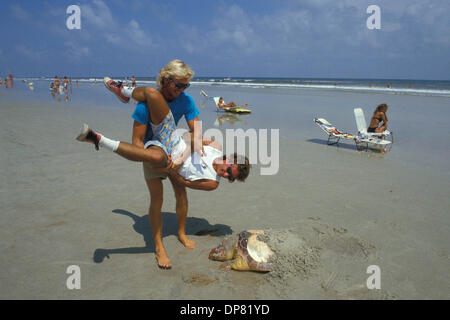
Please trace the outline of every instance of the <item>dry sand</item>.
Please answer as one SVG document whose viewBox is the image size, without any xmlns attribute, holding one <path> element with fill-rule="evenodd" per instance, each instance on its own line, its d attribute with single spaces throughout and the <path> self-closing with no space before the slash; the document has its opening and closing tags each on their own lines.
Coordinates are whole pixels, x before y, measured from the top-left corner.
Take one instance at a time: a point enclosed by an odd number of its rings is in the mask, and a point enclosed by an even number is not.
<svg viewBox="0 0 450 320">
<path fill-rule="evenodd" d="M 154 247 L 147 214 L 149 199 L 140 164 L 128 162 L 105 150 L 96 153 L 92 146 L 73 140 L 84 121 L 108 136 L 130 141 L 132 105 L 125 105 L 122 109 L 59 104 L 9 103 L 2 101 L 0 111 L 0 172 L 1 244 L 0 299 L 395 299 L 450 299 L 449 258 L 449 176 L 427 168 L 421 170 L 379 155 L 304 141 L 282 139 L 280 147 L 280 172 L 273 176 L 260 176 L 257 164 L 245 184 L 222 182 L 218 190 L 211 192 L 189 191 L 189 214 L 186 231 L 197 244 L 194 250 L 185 249 L 176 238 L 175 200 L 169 183 L 164 183 L 163 229 L 164 242 L 174 268 L 160 271 L 155 262 Z M 220 263 L 208 259 L 209 251 L 225 237 L 247 229 L 266 229 L 268 243 L 277 253 L 275 270 L 267 274 L 219 270 Z M 81 290 L 70 290 L 66 288 L 67 268 L 77 264 L 81 270 Z M 366 268 L 377 264 L 381 271 L 381 289 L 368 290 Z"/>
</svg>

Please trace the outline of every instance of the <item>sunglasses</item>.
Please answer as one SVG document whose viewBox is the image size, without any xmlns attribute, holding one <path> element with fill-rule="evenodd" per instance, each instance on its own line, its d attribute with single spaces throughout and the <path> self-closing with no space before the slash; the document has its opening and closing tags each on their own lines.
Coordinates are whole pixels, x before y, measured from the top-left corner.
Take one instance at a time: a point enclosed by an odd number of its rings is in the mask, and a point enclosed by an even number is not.
<svg viewBox="0 0 450 320">
<path fill-rule="evenodd" d="M 169 80 L 174 83 L 175 87 L 179 90 L 184 90 L 188 88 L 189 88 L 190 84 L 191 83 L 186 83 L 186 84 L 174 81 L 175 80 L 171 79 Z"/>
<path fill-rule="evenodd" d="M 227 168 L 226 171 L 228 173 L 228 177 L 227 177 L 230 182 L 232 182 L 236 179 L 233 176 L 232 172 L 232 168 L 231 166 Z"/>
</svg>

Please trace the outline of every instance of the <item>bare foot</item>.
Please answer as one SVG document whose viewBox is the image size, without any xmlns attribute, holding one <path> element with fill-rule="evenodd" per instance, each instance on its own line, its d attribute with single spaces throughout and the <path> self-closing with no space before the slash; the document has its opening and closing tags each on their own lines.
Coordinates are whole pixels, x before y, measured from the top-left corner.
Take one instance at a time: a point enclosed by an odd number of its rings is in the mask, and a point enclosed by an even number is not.
<svg viewBox="0 0 450 320">
<path fill-rule="evenodd" d="M 159 268 L 164 269 L 171 269 L 171 265 L 170 260 L 167 255 L 164 249 L 160 250 L 157 249 L 156 252 L 156 258 L 158 265 Z"/>
<path fill-rule="evenodd" d="M 179 237 L 178 237 L 180 241 L 186 248 L 190 249 L 194 249 L 196 244 L 195 243 L 195 242 L 191 240 L 185 235 L 179 235 Z"/>
</svg>

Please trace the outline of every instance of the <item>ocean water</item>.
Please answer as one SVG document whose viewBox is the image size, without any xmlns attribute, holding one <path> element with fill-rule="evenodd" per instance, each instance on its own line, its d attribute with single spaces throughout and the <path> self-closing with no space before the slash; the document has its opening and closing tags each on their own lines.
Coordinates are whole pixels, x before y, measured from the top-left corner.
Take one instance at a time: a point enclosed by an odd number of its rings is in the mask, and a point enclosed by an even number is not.
<svg viewBox="0 0 450 320">
<path fill-rule="evenodd" d="M 275 88 L 302 89 L 308 89 L 357 92 L 382 93 L 420 95 L 439 96 L 450 96 L 450 81 L 405 80 L 397 80 L 381 79 L 377 80 L 363 79 L 310 79 L 288 78 L 227 78 L 223 79 L 215 78 L 203 78 L 196 80 L 203 85 L 222 85 L 261 88 Z"/>
<path fill-rule="evenodd" d="M 247 87 L 250 88 L 282 88 L 295 90 L 306 89 L 358 92 L 412 95 L 439 96 L 450 97 L 450 80 L 434 80 L 368 79 L 327 79 L 313 78 L 309 79 L 305 78 L 246 78 L 238 77 L 234 78 L 202 77 L 197 77 L 192 80 L 192 83 L 206 87 L 213 86 Z M 136 79 L 138 85 L 155 85 L 155 78 L 141 77 Z M 77 78 L 72 80 L 82 83 L 102 83 L 102 77 L 96 78 Z M 46 81 L 51 82 L 54 78 L 19 78 L 16 80 L 39 81 Z M 129 78 L 116 77 L 126 83 L 130 83 Z"/>
</svg>

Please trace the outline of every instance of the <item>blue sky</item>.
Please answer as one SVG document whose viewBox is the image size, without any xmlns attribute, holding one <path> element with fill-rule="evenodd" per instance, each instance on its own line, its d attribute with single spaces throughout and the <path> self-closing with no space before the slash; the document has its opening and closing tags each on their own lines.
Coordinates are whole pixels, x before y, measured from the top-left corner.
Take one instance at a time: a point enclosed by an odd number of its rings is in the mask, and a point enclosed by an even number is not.
<svg viewBox="0 0 450 320">
<path fill-rule="evenodd" d="M 50 1 L 19 1 L 1 0 L 0 31 L 3 39 L 0 45 L 0 76 L 10 70 L 16 76 L 104 76 L 153 76 L 170 60 L 178 58 L 191 65 L 197 76 L 216 76 L 350 78 L 426 79 L 445 80 L 450 79 L 450 1 L 446 0 L 256 0 L 192 0 L 142 1 L 136 0 Z M 66 27 L 67 7 L 73 4 L 81 7 L 81 30 L 70 30 Z M 379 5 L 381 12 L 381 30 L 369 30 L 365 24 L 370 15 L 365 11 L 370 4 Z"/>
</svg>

